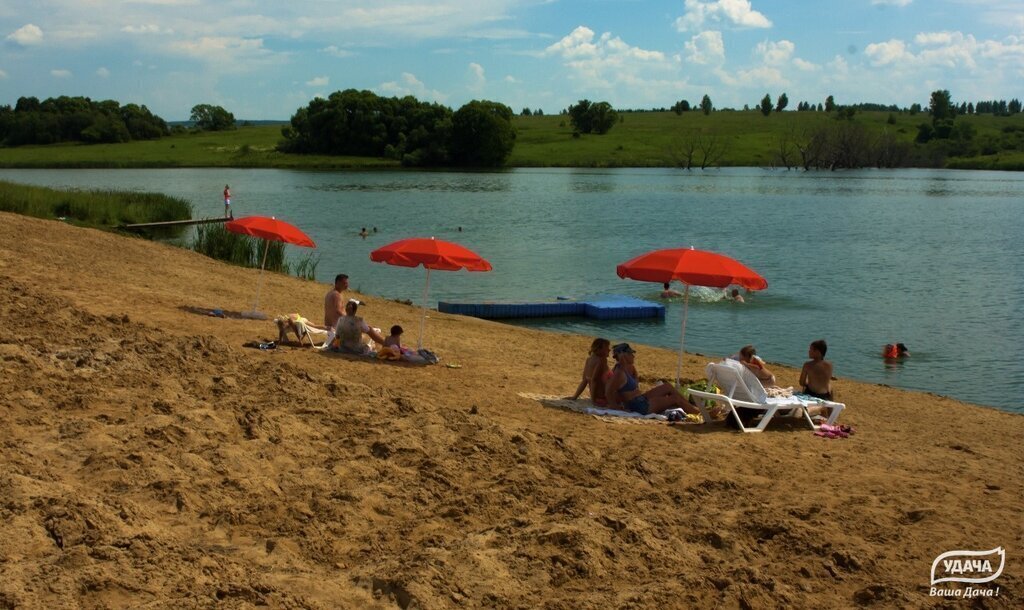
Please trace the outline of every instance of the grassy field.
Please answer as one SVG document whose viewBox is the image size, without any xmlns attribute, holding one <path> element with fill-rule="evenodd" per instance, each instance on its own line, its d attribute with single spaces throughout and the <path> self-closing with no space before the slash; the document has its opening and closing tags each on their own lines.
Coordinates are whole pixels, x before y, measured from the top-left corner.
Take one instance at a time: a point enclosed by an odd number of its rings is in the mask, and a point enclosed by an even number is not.
<svg viewBox="0 0 1024 610">
<path fill-rule="evenodd" d="M 567 116 L 516 117 L 517 142 L 507 165 L 514 167 L 618 167 L 677 166 L 681 148 L 699 134 L 712 135 L 726 146 L 718 166 L 777 166 L 780 141 L 786 134 L 803 132 L 834 119 L 825 113 L 809 112 L 773 113 L 766 118 L 757 111 L 714 112 L 710 116 L 693 111 L 679 115 L 669 112 L 623 113 L 623 120 L 605 135 L 584 134 L 575 139 Z M 276 152 L 275 147 L 281 138 L 279 125 L 259 125 L 230 131 L 181 134 L 159 140 L 105 145 L 84 145 L 70 144 L 0 148 L 0 167 L 258 167 L 332 169 L 355 168 L 398 168 L 396 161 L 380 158 L 291 155 Z M 886 130 L 902 140 L 913 141 L 919 124 L 930 121 L 927 114 L 892 113 L 896 123 L 888 124 L 889 112 L 858 112 L 854 119 L 876 134 Z M 1024 151 L 966 159 L 950 159 L 951 168 L 1024 169 Z M 1004 126 L 1024 127 L 1024 114 L 1009 117 L 973 116 L 962 117 L 976 128 L 978 137 L 999 132 Z"/>
<path fill-rule="evenodd" d="M 220 132 L 197 132 L 175 135 L 157 140 L 141 141 L 119 144 L 63 144 L 9 148 L 0 148 L 0 167 L 124 168 L 155 167 L 260 167 L 325 169 L 346 168 L 375 168 L 398 167 L 398 163 L 392 160 L 362 157 L 282 154 L 274 150 L 281 137 L 281 125 L 261 125 Z"/>
</svg>

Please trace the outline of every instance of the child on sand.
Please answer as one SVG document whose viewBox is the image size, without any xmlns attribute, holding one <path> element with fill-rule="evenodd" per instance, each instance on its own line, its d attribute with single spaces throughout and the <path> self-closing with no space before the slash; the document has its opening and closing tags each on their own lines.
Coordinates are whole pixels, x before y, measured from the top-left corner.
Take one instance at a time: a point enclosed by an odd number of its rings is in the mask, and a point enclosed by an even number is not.
<svg viewBox="0 0 1024 610">
<path fill-rule="evenodd" d="M 605 395 L 605 383 L 609 371 L 607 360 L 611 349 L 609 340 L 602 338 L 596 338 L 591 345 L 589 355 L 584 366 L 581 380 L 574 394 L 570 399 L 575 401 L 589 385 L 592 402 L 596 405 L 602 406 L 606 404 Z"/>
<path fill-rule="evenodd" d="M 808 355 L 811 359 L 803 364 L 798 384 L 802 387 L 802 392 L 813 397 L 829 400 L 833 399 L 831 384 L 833 369 L 832 363 L 824 359 L 828 348 L 825 339 L 819 339 L 811 343 L 808 349 Z"/>
</svg>

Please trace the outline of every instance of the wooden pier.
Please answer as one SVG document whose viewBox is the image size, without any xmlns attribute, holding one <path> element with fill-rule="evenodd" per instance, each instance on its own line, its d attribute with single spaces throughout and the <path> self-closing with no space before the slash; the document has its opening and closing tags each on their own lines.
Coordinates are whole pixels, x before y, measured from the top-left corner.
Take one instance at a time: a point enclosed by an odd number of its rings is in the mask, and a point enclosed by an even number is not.
<svg viewBox="0 0 1024 610">
<path fill-rule="evenodd" d="M 129 224 L 121 225 L 117 228 L 131 230 L 149 228 L 163 228 L 189 226 L 193 225 L 228 222 L 234 219 L 231 217 L 219 217 L 215 218 L 194 219 L 184 220 Z"/>
</svg>

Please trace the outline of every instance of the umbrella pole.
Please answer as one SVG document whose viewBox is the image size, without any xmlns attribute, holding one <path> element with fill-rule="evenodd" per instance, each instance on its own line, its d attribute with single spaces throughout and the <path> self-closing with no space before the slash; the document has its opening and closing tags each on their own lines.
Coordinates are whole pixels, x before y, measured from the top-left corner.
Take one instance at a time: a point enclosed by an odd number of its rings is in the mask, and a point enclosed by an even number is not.
<svg viewBox="0 0 1024 610">
<path fill-rule="evenodd" d="M 418 348 L 419 349 L 423 349 L 423 344 L 425 328 L 425 320 L 427 312 L 427 298 L 429 287 L 430 269 L 426 268 L 426 281 L 422 301 L 422 308 L 421 325 Z"/>
<path fill-rule="evenodd" d="M 265 250 L 260 269 L 260 273 L 258 278 L 258 282 L 254 306 L 253 311 L 254 313 L 258 311 L 258 305 L 262 281 L 262 276 L 265 266 L 269 249 L 269 240 L 265 240 Z"/>
<path fill-rule="evenodd" d="M 680 346 L 677 367 L 676 385 L 677 389 L 681 384 L 681 372 L 683 360 L 686 323 L 688 310 L 688 302 L 690 290 L 690 285 L 686 283 L 684 301 L 684 313 L 682 317 L 681 329 Z"/>
</svg>

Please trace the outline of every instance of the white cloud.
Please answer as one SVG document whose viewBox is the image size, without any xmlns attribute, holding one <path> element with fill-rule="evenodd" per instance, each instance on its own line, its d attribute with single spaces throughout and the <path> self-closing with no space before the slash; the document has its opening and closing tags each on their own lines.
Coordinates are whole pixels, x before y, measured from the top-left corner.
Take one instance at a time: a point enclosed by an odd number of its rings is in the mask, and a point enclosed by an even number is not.
<svg viewBox="0 0 1024 610">
<path fill-rule="evenodd" d="M 384 95 L 401 96 L 411 95 L 422 101 L 426 101 L 443 102 L 447 99 L 447 95 L 435 90 L 430 89 L 413 74 L 407 72 L 402 73 L 400 81 L 391 81 L 383 83 L 376 89 Z"/>
<path fill-rule="evenodd" d="M 886 42 L 868 44 L 865 50 L 865 54 L 874 66 L 882 66 L 908 60 L 910 56 L 907 51 L 905 43 L 902 40 L 892 39 Z"/>
<path fill-rule="evenodd" d="M 871 0 L 871 5 L 889 5 L 893 6 L 902 7 L 906 6 L 912 3 L 913 0 Z"/>
<path fill-rule="evenodd" d="M 632 46 L 610 33 L 605 33 L 596 38 L 593 31 L 584 26 L 579 26 L 563 39 L 547 47 L 543 55 L 560 57 L 569 72 L 569 78 L 576 83 L 574 95 L 606 95 L 610 92 L 629 92 L 632 104 L 641 103 L 636 97 L 641 97 L 648 103 L 655 103 L 664 98 L 676 95 L 685 84 L 678 71 L 678 63 L 671 60 L 662 52 L 648 50 Z M 614 104 L 616 99 L 607 99 Z"/>
<path fill-rule="evenodd" d="M 72 76 L 72 74 L 69 70 L 65 69 L 54 69 L 49 72 L 55 78 L 68 78 Z"/>
<path fill-rule="evenodd" d="M 582 57 L 593 57 L 598 55 L 598 51 L 597 46 L 593 43 L 594 31 L 584 26 L 578 26 L 568 35 L 564 37 L 559 41 L 546 48 L 545 53 L 559 55 L 568 59 Z"/>
<path fill-rule="evenodd" d="M 776 66 L 788 63 L 791 59 L 795 50 L 795 45 L 791 42 L 787 40 L 782 40 L 777 42 L 763 41 L 756 46 L 754 51 L 755 55 L 761 58 L 765 64 L 774 65 Z"/>
<path fill-rule="evenodd" d="M 520 80 L 511 75 L 506 75 L 503 80 L 508 83 L 513 84 L 517 84 L 521 82 Z"/>
<path fill-rule="evenodd" d="M 96 75 L 101 78 L 106 79 L 110 77 L 110 71 L 105 67 L 101 67 L 96 70 Z"/>
<path fill-rule="evenodd" d="M 468 88 L 472 91 L 477 93 L 482 92 L 487 83 L 484 68 L 479 64 L 474 62 L 469 64 L 468 68 L 469 76 L 469 83 Z"/>
<path fill-rule="evenodd" d="M 793 58 L 793 65 L 799 70 L 807 72 L 816 71 L 820 69 L 820 66 L 814 63 L 804 60 L 800 58 Z"/>
<path fill-rule="evenodd" d="M 120 31 L 131 34 L 173 34 L 173 30 L 168 29 L 164 29 L 157 25 L 153 24 L 145 24 L 143 25 L 130 25 L 122 27 Z"/>
<path fill-rule="evenodd" d="M 740 70 L 737 74 L 736 81 L 746 86 L 756 86 L 773 87 L 786 86 L 790 84 L 785 78 L 782 73 L 777 67 L 766 65 L 761 65 L 748 70 Z"/>
<path fill-rule="evenodd" d="M 721 64 L 725 58 L 724 44 L 721 32 L 717 31 L 705 31 L 692 37 L 684 46 L 687 52 L 687 58 L 690 62 L 700 64 Z"/>
<path fill-rule="evenodd" d="M 8 78 L 8 76 L 6 72 L 4 70 L 0 69 L 0 80 Z"/>
<path fill-rule="evenodd" d="M 318 50 L 322 53 L 328 54 L 338 58 L 346 58 L 354 56 L 356 54 L 351 51 L 337 47 L 336 45 L 331 45 Z"/>
<path fill-rule="evenodd" d="M 262 39 L 219 36 L 180 40 L 171 43 L 166 47 L 171 53 L 176 54 L 217 67 L 223 72 L 249 72 L 260 68 L 269 63 L 279 63 L 285 59 L 283 55 L 279 56 L 264 48 Z"/>
<path fill-rule="evenodd" d="M 729 25 L 741 28 L 767 28 L 772 27 L 772 22 L 763 14 L 753 9 L 749 0 L 717 0 L 706 2 L 699 0 L 685 0 L 685 13 L 675 21 L 676 28 L 680 31 L 687 31 L 699 29 L 708 21 L 723 22 Z"/>
<path fill-rule="evenodd" d="M 23 26 L 7 36 L 6 39 L 14 42 L 20 45 L 25 46 L 33 45 L 42 42 L 43 36 L 43 31 L 36 25 L 30 23 Z"/>
<path fill-rule="evenodd" d="M 305 82 L 306 86 L 315 87 L 326 87 L 329 83 L 329 77 L 325 76 L 319 76 Z"/>
</svg>

